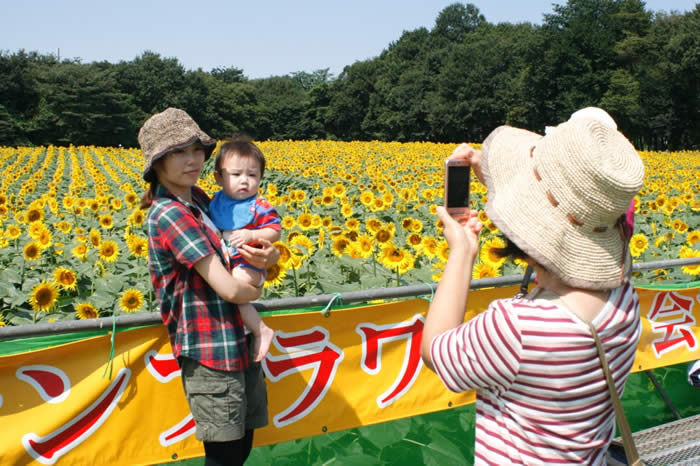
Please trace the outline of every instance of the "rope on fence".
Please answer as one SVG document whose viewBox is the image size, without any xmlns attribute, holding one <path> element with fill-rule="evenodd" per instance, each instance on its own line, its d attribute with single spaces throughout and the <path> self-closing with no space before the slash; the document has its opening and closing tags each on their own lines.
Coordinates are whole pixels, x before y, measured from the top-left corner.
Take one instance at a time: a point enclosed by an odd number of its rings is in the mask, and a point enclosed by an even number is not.
<svg viewBox="0 0 700 466">
<path fill-rule="evenodd" d="M 424 284 L 384 288 L 379 288 L 292 298 L 282 298 L 252 303 L 258 311 L 286 310 L 320 306 L 324 307 L 337 300 L 345 304 L 378 300 L 421 296 L 426 293 L 426 285 L 432 294 L 437 287 L 438 283 Z M 84 320 L 67 321 L 0 327 L 0 340 L 6 340 L 32 336 L 50 335 L 102 329 L 107 327 L 128 328 L 162 323 L 160 314 L 156 312 L 142 313 Z M 700 258 L 686 258 L 633 264 L 633 271 L 661 269 L 700 264 Z M 520 274 L 500 277 L 472 280 L 471 289 L 498 287 L 522 283 L 524 275 Z"/>
</svg>

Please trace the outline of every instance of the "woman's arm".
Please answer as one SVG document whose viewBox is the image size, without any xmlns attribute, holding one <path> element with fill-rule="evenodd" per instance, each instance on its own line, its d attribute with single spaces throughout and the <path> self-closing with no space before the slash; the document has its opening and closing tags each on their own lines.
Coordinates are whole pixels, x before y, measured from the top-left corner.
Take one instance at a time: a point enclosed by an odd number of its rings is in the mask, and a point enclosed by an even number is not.
<svg viewBox="0 0 700 466">
<path fill-rule="evenodd" d="M 229 302 L 237 304 L 246 304 L 259 298 L 261 294 L 261 289 L 257 288 L 242 281 L 234 279 L 232 275 L 225 268 L 216 254 L 211 254 L 201 259 L 194 264 L 194 268 L 221 298 Z"/>
<path fill-rule="evenodd" d="M 438 215 L 444 226 L 444 234 L 450 248 L 450 253 L 437 290 L 429 307 L 423 331 L 421 346 L 421 356 L 425 364 L 429 369 L 434 370 L 430 347 L 434 337 L 463 324 L 474 261 L 478 247 L 478 234 L 482 226 L 478 221 L 476 211 L 470 211 L 467 217 L 459 222 L 450 216 L 443 207 L 437 207 Z"/>
</svg>

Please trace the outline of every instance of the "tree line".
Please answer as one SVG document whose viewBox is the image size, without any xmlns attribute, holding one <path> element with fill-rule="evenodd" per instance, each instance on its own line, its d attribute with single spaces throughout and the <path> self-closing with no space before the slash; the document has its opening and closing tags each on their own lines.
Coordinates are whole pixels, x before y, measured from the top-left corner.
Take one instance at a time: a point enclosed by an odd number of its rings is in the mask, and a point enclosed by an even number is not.
<svg viewBox="0 0 700 466">
<path fill-rule="evenodd" d="M 130 61 L 81 63 L 80 59 L 62 59 L 29 51 L 0 51 L 0 145 L 74 145 L 136 146 L 138 129 L 148 116 L 172 105 L 184 109 L 212 136 L 222 139 L 241 132 L 259 140 L 311 139 L 459 142 L 480 142 L 496 125 L 509 124 L 542 133 L 545 126 L 566 120 L 574 110 L 591 105 L 605 107 L 637 148 L 655 150 L 697 149 L 700 144 L 700 5 L 685 13 L 648 12 L 642 0 L 569 0 L 544 16 L 541 26 L 528 23 L 489 23 L 474 4 L 453 3 L 438 14 L 433 27 L 406 31 L 375 58 L 350 64 L 336 77 L 326 69 L 251 80 L 237 67 L 187 70 L 174 58 L 167 58 L 149 50 Z"/>
</svg>

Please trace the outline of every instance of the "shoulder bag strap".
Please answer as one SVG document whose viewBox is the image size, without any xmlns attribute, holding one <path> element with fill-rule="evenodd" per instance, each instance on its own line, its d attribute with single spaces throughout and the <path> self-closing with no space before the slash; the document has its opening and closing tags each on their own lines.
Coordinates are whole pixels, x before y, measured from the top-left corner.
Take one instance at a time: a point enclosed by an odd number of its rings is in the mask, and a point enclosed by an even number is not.
<svg viewBox="0 0 700 466">
<path fill-rule="evenodd" d="M 591 322 L 586 322 L 593 336 L 604 373 L 606 378 L 611 399 L 614 409 L 623 442 L 625 454 L 629 465 L 640 466 L 643 464 L 638 454 L 630 428 L 611 375 L 608 365 L 606 356 L 598 335 L 595 328 Z"/>
<path fill-rule="evenodd" d="M 571 311 L 571 313 L 588 326 L 594 339 L 595 344 L 601 364 L 607 383 L 611 400 L 623 442 L 624 449 L 627 460 L 627 464 L 633 466 L 644 466 L 637 451 L 631 431 L 610 372 L 605 353 L 597 332 L 592 322 L 582 318 L 571 307 L 567 305 L 562 296 L 558 296 L 555 300 Z"/>
</svg>

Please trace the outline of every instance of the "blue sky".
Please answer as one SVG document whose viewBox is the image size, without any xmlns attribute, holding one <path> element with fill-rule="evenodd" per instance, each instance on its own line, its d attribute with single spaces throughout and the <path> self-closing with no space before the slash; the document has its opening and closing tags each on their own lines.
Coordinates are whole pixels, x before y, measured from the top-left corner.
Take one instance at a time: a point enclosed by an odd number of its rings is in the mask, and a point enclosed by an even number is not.
<svg viewBox="0 0 700 466">
<path fill-rule="evenodd" d="M 148 49 L 165 57 L 176 57 L 185 68 L 209 71 L 216 67 L 238 67 L 249 77 L 256 78 L 329 68 L 333 75 L 339 74 L 346 65 L 376 56 L 405 31 L 423 27 L 432 28 L 439 12 L 455 0 L 245 0 L 110 0 L 49 0 L 11 1 L 5 0 L 0 19 L 0 50 L 15 52 L 21 49 L 48 54 L 60 54 L 61 58 L 80 58 L 83 63 L 105 60 L 114 63 L 135 58 Z M 542 23 L 543 14 L 552 13 L 552 4 L 566 4 L 565 0 L 472 0 L 489 22 L 521 22 Z M 695 0 L 646 0 L 647 10 L 688 12 L 698 4 Z"/>
</svg>

